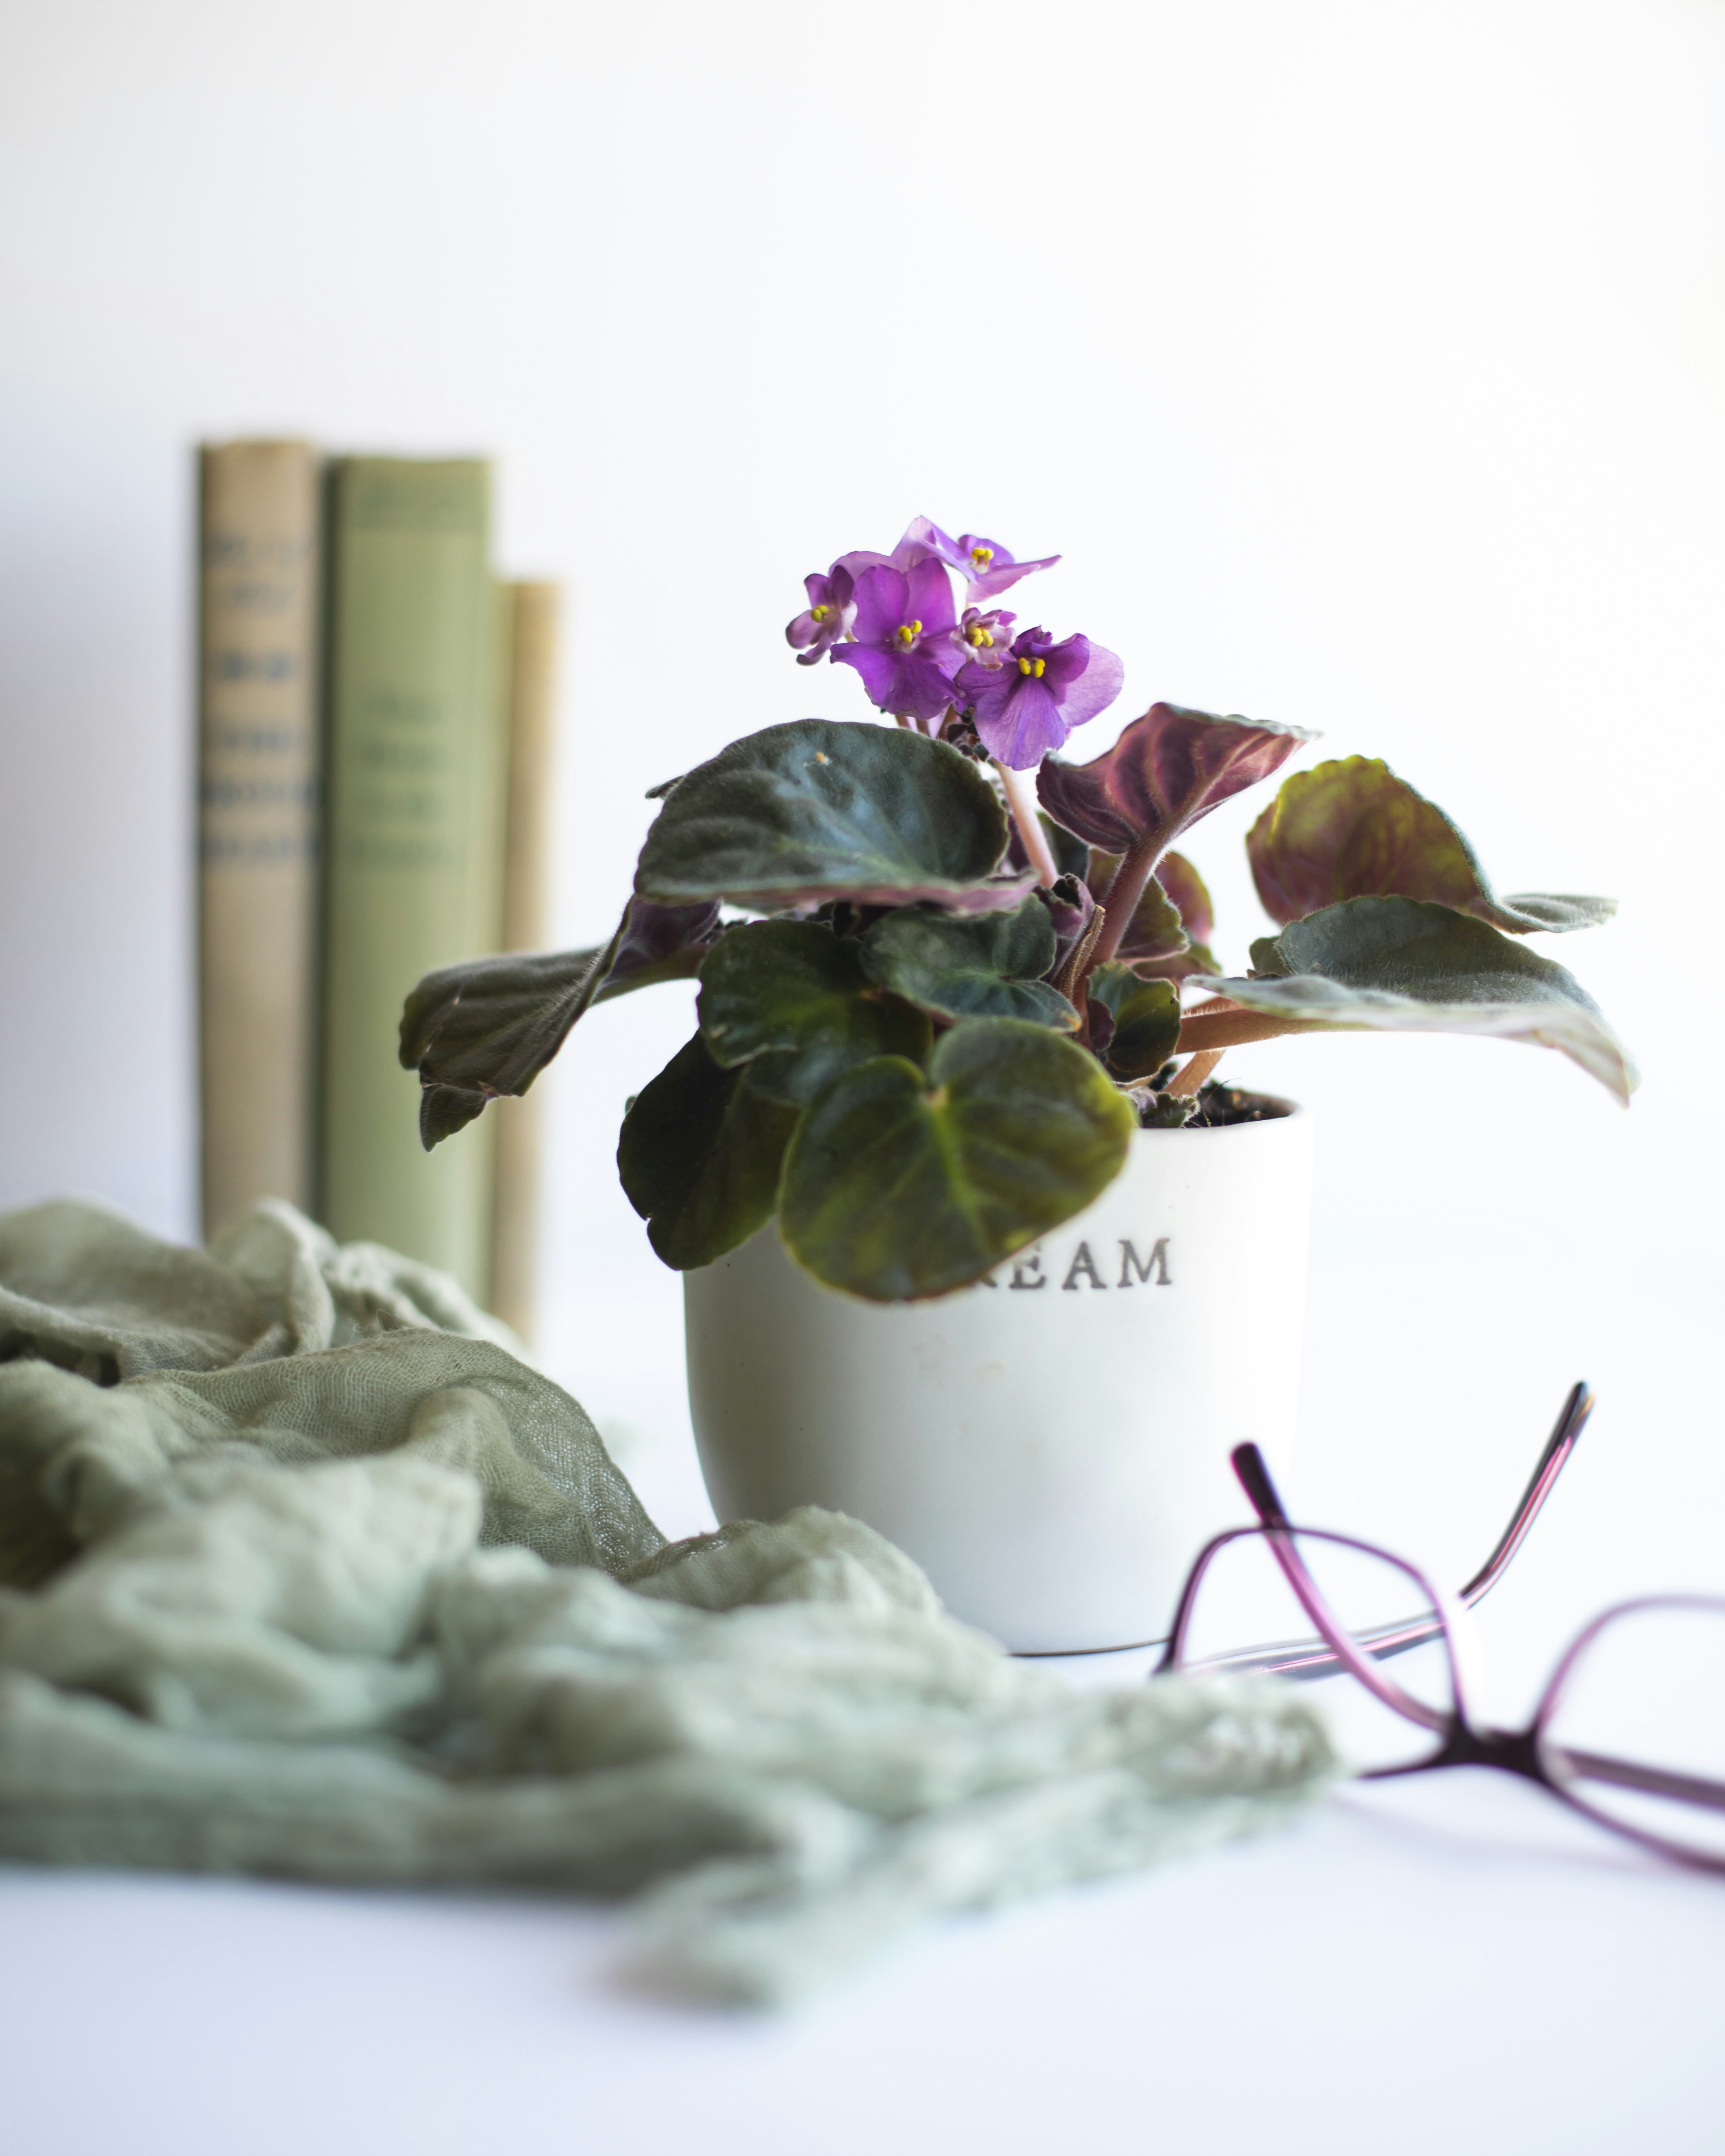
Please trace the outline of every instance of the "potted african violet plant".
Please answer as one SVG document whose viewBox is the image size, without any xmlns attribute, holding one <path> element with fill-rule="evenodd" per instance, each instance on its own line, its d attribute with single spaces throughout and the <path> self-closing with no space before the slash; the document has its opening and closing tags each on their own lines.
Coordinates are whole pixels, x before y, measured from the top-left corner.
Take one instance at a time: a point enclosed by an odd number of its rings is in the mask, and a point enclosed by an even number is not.
<svg viewBox="0 0 1725 2156">
<path fill-rule="evenodd" d="M 1120 660 L 1081 634 L 1058 640 L 995 603 L 1028 574 L 1052 566 L 917 520 L 891 554 L 850 553 L 807 582 L 809 604 L 786 632 L 801 661 L 847 664 L 889 723 L 803 720 L 768 726 L 664 786 L 618 928 L 603 948 L 452 966 L 418 985 L 402 1019 L 402 1060 L 419 1071 L 427 1147 L 531 1083 L 589 1009 L 659 981 L 698 978 L 697 1032 L 627 1106 L 618 1154 L 622 1182 L 661 1259 L 685 1274 L 691 1407 L 709 1490 L 721 1519 L 818 1502 L 865 1517 L 919 1558 L 952 1608 L 1024 1652 L 1108 1649 L 1157 1637 L 1194 1548 L 1237 1512 L 1225 1461 L 1242 1437 L 1286 1452 L 1296 1412 L 1309 1209 L 1310 1119 L 1287 1102 L 1237 1091 L 1214 1075 L 1224 1051 L 1283 1034 L 1338 1029 L 1479 1033 L 1556 1048 L 1626 1101 L 1634 1075 L 1615 1037 L 1572 975 L 1522 940 L 1607 918 L 1609 901 L 1533 894 L 1500 899 L 1455 825 L 1380 762 L 1353 755 L 1289 777 L 1247 839 L 1256 890 L 1280 932 L 1253 944 L 1247 971 L 1225 975 L 1210 954 L 1210 900 L 1175 841 L 1218 804 L 1276 773 L 1307 737 L 1297 729 L 1156 703 L 1089 763 L 1055 753 L 1119 694 Z"/>
</svg>

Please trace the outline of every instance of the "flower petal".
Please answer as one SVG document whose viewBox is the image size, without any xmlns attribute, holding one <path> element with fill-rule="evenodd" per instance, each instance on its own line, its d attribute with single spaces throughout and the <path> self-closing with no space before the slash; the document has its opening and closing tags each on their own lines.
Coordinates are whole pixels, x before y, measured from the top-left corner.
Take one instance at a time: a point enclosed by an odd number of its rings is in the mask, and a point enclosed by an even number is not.
<svg viewBox="0 0 1725 2156">
<path fill-rule="evenodd" d="M 1068 735 L 1058 701 L 1042 680 L 1020 675 L 999 707 L 984 717 L 979 703 L 973 721 L 985 745 L 999 761 L 1019 771 L 1034 768 L 1049 752 L 1061 746 Z"/>
<path fill-rule="evenodd" d="M 900 668 L 898 659 L 890 651 L 876 645 L 860 643 L 848 643 L 834 646 L 830 651 L 833 662 L 850 665 L 859 673 L 867 694 L 880 709 L 891 711 L 899 708 L 891 701 L 898 680 Z"/>
<path fill-rule="evenodd" d="M 960 550 L 963 542 L 957 542 L 925 516 L 914 517 L 893 552 L 896 565 L 907 568 L 928 555 L 956 567 L 963 567 Z"/>
<path fill-rule="evenodd" d="M 941 647 L 931 650 L 919 647 L 906 653 L 898 663 L 899 680 L 893 693 L 897 699 L 889 708 L 923 721 L 939 717 L 954 701 L 953 685 L 948 671 L 940 664 Z"/>
<path fill-rule="evenodd" d="M 1124 677 L 1123 661 L 1105 648 L 1091 644 L 1088 663 L 1083 673 L 1063 697 L 1063 714 L 1069 729 L 1086 722 L 1112 703 L 1120 694 Z"/>
<path fill-rule="evenodd" d="M 978 600 L 996 597 L 1032 572 L 1054 566 L 1063 557 L 1058 555 L 1027 562 L 1013 562 L 1009 556 L 1004 562 L 998 552 L 994 562 L 980 575 L 970 574 L 968 578 L 971 597 Z"/>
<path fill-rule="evenodd" d="M 1089 639 L 1076 633 L 1043 652 L 1045 671 L 1042 677 L 1064 703 L 1070 690 L 1082 677 L 1091 662 L 1092 649 Z"/>
<path fill-rule="evenodd" d="M 917 562 L 905 577 L 907 612 L 900 619 L 921 620 L 925 634 L 937 634 L 955 629 L 957 619 L 950 578 L 943 563 L 931 556 Z"/>
<path fill-rule="evenodd" d="M 855 633 L 861 644 L 882 646 L 890 641 L 901 624 L 911 617 L 908 610 L 906 578 L 897 570 L 885 566 L 868 569 L 856 579 Z"/>
</svg>

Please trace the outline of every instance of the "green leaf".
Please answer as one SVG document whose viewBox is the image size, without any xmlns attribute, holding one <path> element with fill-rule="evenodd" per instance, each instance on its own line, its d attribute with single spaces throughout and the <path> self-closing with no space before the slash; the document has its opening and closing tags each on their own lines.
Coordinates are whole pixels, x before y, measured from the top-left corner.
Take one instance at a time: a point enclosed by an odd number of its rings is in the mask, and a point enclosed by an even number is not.
<svg viewBox="0 0 1725 2156">
<path fill-rule="evenodd" d="M 399 1026 L 399 1060 L 404 1067 L 418 1069 L 422 1087 L 419 1118 L 421 1142 L 427 1152 L 476 1118 L 492 1097 L 524 1093 L 593 1000 L 620 947 L 628 921 L 628 910 L 609 945 L 575 952 L 501 957 L 440 969 L 424 978 L 407 998 Z"/>
<path fill-rule="evenodd" d="M 716 904 L 667 909 L 634 897 L 609 945 L 562 953 L 510 954 L 446 967 L 423 978 L 406 999 L 399 1028 L 399 1059 L 405 1068 L 417 1068 L 421 1080 L 421 1141 L 428 1151 L 477 1117 L 492 1097 L 522 1095 L 559 1050 L 573 1026 L 592 1005 L 660 982 L 694 976 L 705 957 L 718 923 Z"/>
<path fill-rule="evenodd" d="M 1012 913 L 966 919 L 919 908 L 894 911 L 875 922 L 860 939 L 861 963 L 872 979 L 921 1009 L 942 1018 L 1009 1017 L 1070 1032 L 1077 1029 L 1078 1014 L 1074 1006 L 1042 978 L 1055 965 L 1058 938 L 1049 911 L 1033 896 Z"/>
<path fill-rule="evenodd" d="M 1189 1015 L 1181 1045 L 1194 1050 L 1281 1032 L 1322 1028 L 1429 1031 L 1501 1037 L 1558 1049 L 1626 1102 L 1637 1081 L 1633 1065 L 1591 998 L 1568 972 L 1481 920 L 1445 906 L 1396 896 L 1357 898 L 1321 911 L 1252 947 L 1258 978 L 1200 978 L 1196 985 L 1245 1007 L 1244 1011 Z"/>
<path fill-rule="evenodd" d="M 1088 995 L 1107 1009 L 1114 1022 L 1103 1055 L 1109 1070 L 1128 1081 L 1153 1075 L 1174 1054 L 1182 1027 L 1179 989 L 1168 978 L 1142 977 L 1127 963 L 1112 960 L 1094 968 L 1087 982 Z"/>
<path fill-rule="evenodd" d="M 1287 779 L 1248 834 L 1247 849 L 1259 896 L 1273 919 L 1286 925 L 1352 897 L 1391 895 L 1445 905 L 1513 934 L 1576 930 L 1609 919 L 1616 910 L 1615 900 L 1572 895 L 1525 893 L 1497 899 L 1470 843 L 1445 813 L 1376 759 L 1355 756 L 1322 763 Z"/>
<path fill-rule="evenodd" d="M 798 1121 L 798 1111 L 761 1096 L 740 1070 L 721 1069 L 696 1034 L 633 1101 L 623 1123 L 617 1156 L 620 1178 L 629 1200 L 649 1224 L 649 1240 L 665 1264 L 680 1271 L 706 1265 L 748 1239 L 773 1215 L 784 1148 Z"/>
<path fill-rule="evenodd" d="M 906 1060 L 885 1057 L 859 1066 L 837 1081 L 804 1115 L 786 1156 L 780 1199 L 780 1231 L 794 1259 L 825 1283 L 876 1302 L 929 1298 L 965 1285 L 1091 1203 L 1123 1166 L 1136 1122 L 1130 1104 L 1088 1054 L 1046 1029 L 1011 1019 L 981 1019 L 960 1024 L 937 1043 L 927 1076 Z"/>
<path fill-rule="evenodd" d="M 936 903 L 961 912 L 986 912 L 1017 906 L 1034 880 L 1029 872 L 996 876 L 1008 839 L 1005 814 L 989 781 L 957 751 L 917 733 L 865 723 L 805 720 L 768 728 L 738 741 L 679 782 L 648 833 L 634 885 L 640 895 L 668 905 L 721 898 L 768 911 L 841 897 L 867 904 Z"/>
<path fill-rule="evenodd" d="M 927 1058 L 933 1034 L 923 1013 L 876 987 L 865 969 L 855 940 L 840 940 L 825 924 L 774 920 L 734 927 L 713 947 L 702 970 L 699 1008 L 702 1035 L 716 1063 L 729 1067 L 747 1063 L 754 1090 L 790 1105 L 804 1106 L 830 1081 L 855 1064 L 881 1055 L 900 1055 L 919 1063 Z"/>
</svg>

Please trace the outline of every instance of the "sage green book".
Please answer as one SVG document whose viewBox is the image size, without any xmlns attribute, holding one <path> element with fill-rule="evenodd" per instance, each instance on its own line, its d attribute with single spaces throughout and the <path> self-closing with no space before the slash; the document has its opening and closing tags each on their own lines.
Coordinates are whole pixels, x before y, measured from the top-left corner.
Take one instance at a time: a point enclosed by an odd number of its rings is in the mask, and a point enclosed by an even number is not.
<svg viewBox="0 0 1725 2156">
<path fill-rule="evenodd" d="M 499 693 L 501 603 L 490 566 L 490 467 L 478 460 L 427 461 L 367 457 L 340 459 L 331 470 L 326 515 L 330 562 L 326 932 L 321 1212 L 338 1240 L 376 1240 L 453 1275 L 480 1301 L 488 1296 L 495 1132 L 486 1116 L 429 1155 L 418 1142 L 418 1081 L 398 1061 L 398 1025 L 404 996 L 426 971 L 497 949 L 503 929 L 503 851 L 507 744 Z"/>
</svg>

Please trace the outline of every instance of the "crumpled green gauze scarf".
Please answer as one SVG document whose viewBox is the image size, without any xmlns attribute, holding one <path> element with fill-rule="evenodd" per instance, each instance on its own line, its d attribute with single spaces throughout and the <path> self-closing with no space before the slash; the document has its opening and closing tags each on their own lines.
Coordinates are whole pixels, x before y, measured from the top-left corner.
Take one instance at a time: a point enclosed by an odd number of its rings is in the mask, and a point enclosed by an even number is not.
<svg viewBox="0 0 1725 2156">
<path fill-rule="evenodd" d="M 42 1862 L 254 1873 L 339 1881 L 530 1883 L 591 1895 L 639 1895 L 634 1958 L 661 1981 L 726 1999 L 786 2001 L 826 1983 L 917 1919 L 1143 1865 L 1278 1823 L 1311 1802 L 1337 1771 L 1322 1725 L 1292 1689 L 1265 1680 L 1079 1691 L 947 1616 L 917 1568 L 870 1528 L 814 1507 L 668 1545 L 574 1400 L 512 1353 L 508 1334 L 445 1280 L 374 1245 L 341 1247 L 284 1204 L 259 1206 L 206 1253 L 165 1244 L 100 1206 L 64 1202 L 0 1216 L 0 1856 Z"/>
</svg>

